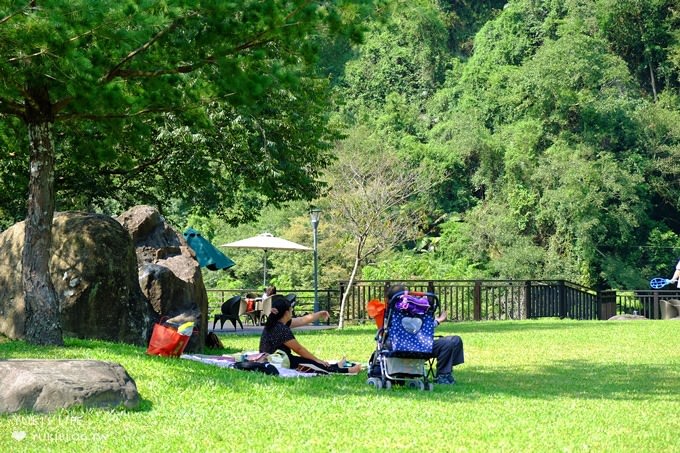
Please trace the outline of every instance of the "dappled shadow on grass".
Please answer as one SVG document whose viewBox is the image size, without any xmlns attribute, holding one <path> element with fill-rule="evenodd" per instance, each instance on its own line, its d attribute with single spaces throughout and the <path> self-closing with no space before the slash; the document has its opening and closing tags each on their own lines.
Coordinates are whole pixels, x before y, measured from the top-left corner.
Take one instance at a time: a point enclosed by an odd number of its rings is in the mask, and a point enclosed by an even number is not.
<svg viewBox="0 0 680 453">
<path fill-rule="evenodd" d="M 140 395 L 140 400 L 139 404 L 136 408 L 132 409 L 129 409 L 130 412 L 149 412 L 153 411 L 154 407 L 154 403 L 150 400 L 145 398 Z"/>
<path fill-rule="evenodd" d="M 466 369 L 464 373 L 464 387 L 474 395 L 505 395 L 523 398 L 539 398 L 543 399 L 558 398 L 604 399 L 623 400 L 667 400 L 680 401 L 680 375 L 671 365 L 607 363 L 609 364 L 566 361 L 559 361 L 530 371 L 520 370 L 510 367 L 477 367 Z"/>
<path fill-rule="evenodd" d="M 0 358 L 38 357 L 43 358 L 92 358 L 119 362 L 127 369 L 140 388 L 141 403 L 138 411 L 154 411 L 154 397 L 147 388 L 163 388 L 165 392 L 181 394 L 192 388 L 205 389 L 216 402 L 228 403 L 227 398 L 236 399 L 245 404 L 256 403 L 261 392 L 276 392 L 291 398 L 318 399 L 353 397 L 411 399 L 415 401 L 437 401 L 443 397 L 450 401 L 466 401 L 491 397 L 550 400 L 559 398 L 586 399 L 680 401 L 680 373 L 670 364 L 625 364 L 594 358 L 590 361 L 560 360 L 535 365 L 518 363 L 481 366 L 471 363 L 455 368 L 458 384 L 451 386 L 436 386 L 433 392 L 402 388 L 391 390 L 376 390 L 366 384 L 367 374 L 363 372 L 357 376 L 328 376 L 292 379 L 268 376 L 259 373 L 225 369 L 188 360 L 147 356 L 143 347 L 116 344 L 99 341 L 69 339 L 65 348 L 28 346 L 22 341 L 0 343 Z M 443 333 L 448 334 L 451 326 L 465 338 L 465 334 L 477 332 L 492 334 L 507 331 L 524 331 L 554 329 L 565 327 L 583 329 L 608 329 L 618 323 L 580 322 L 507 322 L 446 324 Z M 374 343 L 374 329 L 353 327 L 342 331 L 310 331 L 303 335 L 325 335 L 330 332 L 333 337 L 362 336 L 372 350 Z M 210 352 L 217 355 L 240 352 L 241 348 L 229 347 L 228 337 L 221 336 L 227 348 Z"/>
<path fill-rule="evenodd" d="M 39 359 L 51 359 L 70 358 L 70 354 L 75 351 L 82 350 L 94 350 L 98 349 L 102 346 L 95 344 L 95 339 L 88 342 L 80 342 L 83 344 L 75 344 L 73 340 L 65 339 L 66 346 L 43 346 L 31 345 L 22 340 L 12 340 L 5 343 L 0 343 L 0 358 L 7 359 L 14 359 L 32 358 Z M 101 342 L 103 345 L 108 343 Z"/>
<path fill-rule="evenodd" d="M 164 367 L 171 369 L 176 387 L 200 385 L 205 382 L 246 389 L 250 386 L 269 388 L 293 398 L 339 398 L 351 396 L 379 394 L 388 398 L 426 400 L 436 400 L 445 394 L 447 398 L 470 400 L 475 398 L 500 397 L 550 400 L 560 398 L 579 399 L 640 400 L 661 400 L 679 402 L 680 378 L 672 366 L 638 364 L 634 365 L 618 364 L 559 362 L 531 370 L 520 370 L 510 367 L 462 367 L 456 370 L 457 384 L 453 386 L 436 386 L 433 392 L 423 392 L 412 389 L 376 390 L 366 384 L 367 374 L 363 372 L 357 376 L 325 376 L 310 378 L 291 379 L 262 375 L 258 373 L 224 369 L 191 361 L 159 359 Z"/>
<path fill-rule="evenodd" d="M 300 398 L 306 400 L 354 397 L 405 399 L 416 401 L 437 401 L 444 397 L 449 401 L 482 399 L 493 397 L 548 400 L 562 398 L 576 399 L 641 400 L 660 400 L 680 402 L 680 375 L 671 365 L 556 361 L 547 365 L 519 369 L 515 366 L 481 366 L 465 365 L 455 368 L 458 384 L 451 386 L 438 386 L 431 392 L 405 388 L 389 390 L 376 390 L 366 384 L 367 374 L 363 372 L 356 376 L 327 376 L 291 379 L 223 368 L 183 359 L 146 356 L 144 348 L 126 346 L 116 354 L 104 359 L 118 361 L 128 370 L 137 383 L 142 401 L 135 411 L 149 412 L 154 410 L 155 398 L 143 389 L 161 386 L 171 393 L 184 394 L 187 389 L 205 388 L 216 403 L 229 403 L 228 399 L 235 399 L 244 404 L 256 403 L 260 392 L 275 392 L 290 398 Z M 18 343 L 16 354 L 10 352 L 9 356 L 26 357 L 26 347 L 20 348 Z M 72 356 L 65 350 L 78 348 L 43 348 L 63 353 L 59 356 Z M 2 344 L 4 350 L 9 344 Z M 0 356 L 10 357 L 0 352 Z M 173 398 L 171 394 L 163 397 Z"/>
</svg>

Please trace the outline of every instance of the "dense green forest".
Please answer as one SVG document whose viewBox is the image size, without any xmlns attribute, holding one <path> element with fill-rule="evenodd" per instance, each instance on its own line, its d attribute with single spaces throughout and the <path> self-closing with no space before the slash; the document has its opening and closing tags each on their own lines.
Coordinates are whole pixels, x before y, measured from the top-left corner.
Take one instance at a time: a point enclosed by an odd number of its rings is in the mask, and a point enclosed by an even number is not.
<svg viewBox="0 0 680 453">
<path fill-rule="evenodd" d="M 488 2 L 419 0 L 388 2 L 368 30 L 361 45 L 329 44 L 320 65 L 330 74 L 339 103 L 334 118 L 344 126 L 345 138 L 336 148 L 338 155 L 355 146 L 368 154 L 397 153 L 413 172 L 425 168 L 433 175 L 431 187 L 400 208 L 420 225 L 410 239 L 366 259 L 361 274 L 364 278 L 504 278 L 562 278 L 593 287 L 644 288 L 651 276 L 669 276 L 680 254 L 680 3 L 675 0 L 577 0 Z M 345 231 L 341 213 L 328 197 L 316 201 L 324 210 L 320 232 L 321 286 L 330 286 L 349 275 L 356 239 Z M 267 230 L 310 244 L 306 205 L 300 204 L 281 211 L 269 211 L 252 230 L 220 230 L 218 221 L 204 227 L 221 239 Z M 274 280 L 286 288 L 309 284 L 309 257 L 280 254 L 275 263 Z M 258 280 L 257 265 L 250 275 L 234 270 L 244 285 Z"/>
<path fill-rule="evenodd" d="M 320 287 L 330 287 L 347 278 L 359 256 L 360 277 L 397 279 L 560 278 L 595 287 L 641 288 L 653 277 L 671 275 L 680 251 L 680 0 L 522 0 L 500 1 L 450 0 L 385 0 L 377 2 L 328 2 L 348 5 L 306 38 L 309 44 L 295 55 L 270 55 L 247 70 L 277 73 L 276 90 L 243 76 L 241 88 L 262 94 L 209 104 L 199 120 L 169 113 L 145 120 L 145 130 L 153 137 L 141 148 L 135 139 L 138 128 L 99 128 L 67 124 L 54 132 L 65 137 L 56 147 L 56 208 L 79 209 L 117 214 L 135 203 L 153 204 L 180 229 L 191 225 L 217 245 L 266 231 L 311 246 L 310 205 L 323 209 L 319 230 Z M 28 171 L 27 138 L 21 123 L 4 115 L 0 135 L 0 228 L 24 218 Z M 237 264 L 231 271 L 204 273 L 209 287 L 261 287 L 262 253 L 230 250 L 228 254 Z M 282 288 L 312 287 L 312 254 L 282 252 L 270 254 L 270 282 Z M 398 203 L 380 205 L 396 187 L 379 180 L 380 175 L 414 174 L 400 183 L 414 186 Z M 108 154 L 90 145 L 106 133 L 122 136 L 115 157 L 87 160 L 88 153 Z M 276 72 L 292 63 L 297 71 Z M 384 188 L 386 198 L 373 197 Z M 338 33 L 349 22 L 356 26 Z"/>
</svg>

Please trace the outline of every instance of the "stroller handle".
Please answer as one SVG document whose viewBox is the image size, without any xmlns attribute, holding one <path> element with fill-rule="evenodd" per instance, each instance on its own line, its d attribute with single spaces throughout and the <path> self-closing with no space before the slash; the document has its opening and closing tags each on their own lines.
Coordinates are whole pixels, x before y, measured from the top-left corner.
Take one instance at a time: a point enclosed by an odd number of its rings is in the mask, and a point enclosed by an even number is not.
<svg viewBox="0 0 680 453">
<path fill-rule="evenodd" d="M 439 299 L 436 294 L 427 292 L 411 291 L 399 291 L 392 296 L 387 305 L 387 309 L 391 311 L 394 307 L 399 299 L 405 294 L 412 295 L 420 297 L 424 297 L 428 299 L 430 306 L 427 312 L 432 313 L 438 312 L 440 307 L 440 303 Z"/>
</svg>

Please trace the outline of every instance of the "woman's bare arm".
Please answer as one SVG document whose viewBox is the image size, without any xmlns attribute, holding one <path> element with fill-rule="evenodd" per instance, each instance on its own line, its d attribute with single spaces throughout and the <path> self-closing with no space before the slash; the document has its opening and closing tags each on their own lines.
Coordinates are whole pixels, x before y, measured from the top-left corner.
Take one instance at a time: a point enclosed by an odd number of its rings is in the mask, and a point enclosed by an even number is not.
<svg viewBox="0 0 680 453">
<path fill-rule="evenodd" d="M 316 321 L 320 319 L 327 320 L 329 317 L 329 313 L 326 311 L 319 311 L 314 313 L 313 313 L 291 319 L 290 327 L 293 328 L 303 326 L 311 323 Z"/>
</svg>

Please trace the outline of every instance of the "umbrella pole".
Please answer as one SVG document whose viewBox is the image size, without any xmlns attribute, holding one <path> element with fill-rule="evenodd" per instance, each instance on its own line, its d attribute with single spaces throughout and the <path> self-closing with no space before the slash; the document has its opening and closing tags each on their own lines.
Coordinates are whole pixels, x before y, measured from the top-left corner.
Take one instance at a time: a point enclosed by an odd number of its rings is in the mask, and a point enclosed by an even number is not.
<svg viewBox="0 0 680 453">
<path fill-rule="evenodd" d="M 264 268 L 263 275 L 264 287 L 266 291 L 267 285 L 267 251 L 268 250 L 264 249 L 264 255 L 263 270 Z"/>
</svg>

